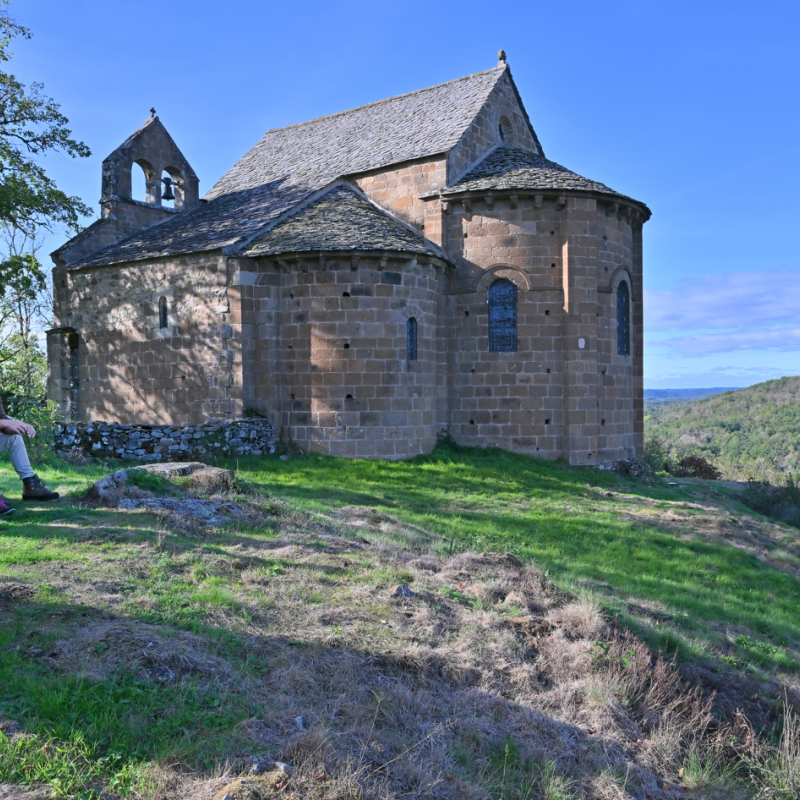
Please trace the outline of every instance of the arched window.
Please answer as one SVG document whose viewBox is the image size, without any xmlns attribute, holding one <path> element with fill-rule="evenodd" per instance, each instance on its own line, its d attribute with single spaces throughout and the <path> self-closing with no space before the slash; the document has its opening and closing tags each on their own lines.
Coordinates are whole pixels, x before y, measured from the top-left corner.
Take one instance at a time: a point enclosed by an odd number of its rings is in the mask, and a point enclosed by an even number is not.
<svg viewBox="0 0 800 800">
<path fill-rule="evenodd" d="M 168 308 L 167 299 L 165 296 L 161 296 L 158 301 L 159 309 L 159 328 L 163 329 L 168 327 Z"/>
<path fill-rule="evenodd" d="M 131 165 L 131 199 L 142 202 L 150 202 L 147 183 L 148 177 L 143 167 L 139 164 L 135 162 Z"/>
<path fill-rule="evenodd" d="M 131 164 L 131 191 L 130 198 L 134 200 L 151 204 L 156 204 L 156 188 L 155 173 L 151 164 L 146 159 L 138 159 Z"/>
<path fill-rule="evenodd" d="M 407 361 L 413 361 L 417 360 L 417 329 L 418 327 L 416 318 L 411 317 L 407 321 L 406 325 L 407 341 Z"/>
<path fill-rule="evenodd" d="M 488 292 L 489 334 L 489 352 L 518 352 L 517 327 L 517 286 L 507 279 L 499 279 L 490 286 Z"/>
<path fill-rule="evenodd" d="M 514 145 L 511 124 L 508 118 L 504 116 L 502 116 L 499 121 L 498 126 L 498 130 L 501 146 L 510 147 Z"/>
<path fill-rule="evenodd" d="M 623 281 L 619 285 L 617 291 L 617 352 L 621 355 L 630 355 L 630 295 L 627 282 Z"/>
</svg>

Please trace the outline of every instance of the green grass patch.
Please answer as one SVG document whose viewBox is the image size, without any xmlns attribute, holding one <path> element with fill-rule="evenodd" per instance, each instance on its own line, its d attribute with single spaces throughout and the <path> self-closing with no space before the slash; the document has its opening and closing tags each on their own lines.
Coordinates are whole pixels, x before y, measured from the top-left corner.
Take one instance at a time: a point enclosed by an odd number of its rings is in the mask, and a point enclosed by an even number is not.
<svg viewBox="0 0 800 800">
<path fill-rule="evenodd" d="M 542 568 L 560 587 L 594 594 L 619 622 L 643 635 L 653 647 L 687 660 L 705 660 L 721 671 L 746 669 L 765 675 L 800 671 L 800 583 L 792 571 L 799 560 L 796 537 L 778 531 L 773 545 L 760 545 L 772 562 L 725 541 L 730 531 L 745 531 L 749 513 L 725 487 L 686 482 L 676 487 L 660 480 L 648 485 L 589 468 L 578 468 L 498 451 L 445 447 L 408 462 L 353 461 L 310 455 L 281 461 L 276 457 L 243 458 L 226 465 L 238 469 L 237 479 L 266 498 L 263 509 L 272 515 L 259 527 L 236 526 L 204 533 L 183 533 L 150 515 L 84 507 L 74 502 L 92 481 L 120 467 L 119 463 L 72 467 L 54 462 L 41 472 L 45 481 L 68 496 L 49 504 L 28 504 L 0 523 L 0 587 L 22 585 L 28 593 L 0 632 L 0 714 L 21 722 L 29 738 L 0 737 L 0 779 L 25 785 L 46 784 L 56 796 L 93 798 L 103 786 L 119 795 L 154 794 L 148 765 L 167 762 L 195 769 L 215 769 L 236 747 L 242 721 L 263 712 L 248 705 L 243 695 L 217 693 L 192 678 L 164 686 L 122 668 L 103 681 L 57 672 L 27 652 L 33 647 L 43 651 L 82 615 L 95 613 L 66 596 L 59 570 L 82 579 L 70 583 L 71 590 L 109 592 L 115 616 L 198 634 L 244 674 L 262 675 L 271 665 L 239 659 L 241 644 L 254 618 L 264 631 L 273 623 L 258 616 L 265 585 L 282 577 L 284 594 L 265 601 L 331 606 L 342 580 L 358 580 L 378 592 L 415 579 L 410 569 L 386 566 L 368 552 L 343 555 L 315 569 L 313 586 L 303 578 L 313 566 L 271 555 L 268 543 L 294 524 L 306 550 L 329 551 L 331 537 L 316 537 L 320 529 L 356 536 L 342 521 L 342 507 L 374 509 L 390 543 L 431 546 L 448 555 L 461 550 L 510 551 Z M 572 797 L 573 779 L 550 763 L 521 758 L 513 739 L 464 749 L 463 759 L 482 756 L 484 788 L 496 796 Z M 384 621 L 393 611 L 383 600 L 373 606 L 360 633 L 371 649 L 397 640 Z M 480 611 L 483 603 L 458 583 L 438 589 L 446 599 Z M 699 527 L 712 512 L 727 520 L 720 535 L 701 535 Z M 135 486 L 166 495 L 159 478 L 142 473 Z M 0 468 L 0 489 L 14 499 L 15 476 Z M 332 619 L 330 631 L 337 636 L 349 622 Z M 604 642 L 598 642 L 593 657 L 605 659 Z M 285 647 L 316 646 L 308 637 Z M 107 642 L 93 644 L 95 655 L 104 656 Z M 705 766 L 698 761 L 696 783 L 702 784 Z M 384 535 L 373 528 L 365 537 L 372 541 Z"/>
<path fill-rule="evenodd" d="M 37 615 L 34 609 L 12 626 L 0 632 L 0 688 L 0 715 L 15 719 L 30 733 L 30 738 L 12 738 L 0 734 L 0 776 L 5 781 L 31 786 L 45 783 L 57 797 L 99 798 L 101 783 L 124 796 L 151 780 L 141 767 L 165 759 L 196 769 L 212 769 L 236 743 L 236 724 L 254 712 L 243 699 L 231 694 L 221 695 L 191 679 L 165 686 L 139 679 L 123 670 L 103 681 L 57 674 L 13 646 L 20 641 L 49 645 L 55 634 L 26 637 L 26 623 L 34 623 Z M 39 609 L 41 617 L 53 610 L 52 606 Z M 109 645 L 99 643 L 96 649 L 100 652 Z"/>
<path fill-rule="evenodd" d="M 356 461 L 311 455 L 282 462 L 278 458 L 239 459 L 238 466 L 244 480 L 271 496 L 286 497 L 289 504 L 303 511 L 333 513 L 343 506 L 370 507 L 432 532 L 461 549 L 511 551 L 534 562 L 564 587 L 581 587 L 597 594 L 607 607 L 656 646 L 683 658 L 712 657 L 720 639 L 720 627 L 749 628 L 758 636 L 783 648 L 800 646 L 800 617 L 795 613 L 800 601 L 800 583 L 795 577 L 720 539 L 712 540 L 695 534 L 688 519 L 680 537 L 659 518 L 642 512 L 671 509 L 685 516 L 706 513 L 686 503 L 687 488 L 699 499 L 707 488 L 698 484 L 672 487 L 662 480 L 648 486 L 590 468 L 576 468 L 501 451 L 440 447 L 433 454 L 404 462 Z M 742 651 L 741 656 L 763 669 L 797 669 L 793 656 Z M 630 613 L 630 602 L 667 610 L 667 615 Z M 725 498 L 712 484 L 707 490 Z"/>
</svg>

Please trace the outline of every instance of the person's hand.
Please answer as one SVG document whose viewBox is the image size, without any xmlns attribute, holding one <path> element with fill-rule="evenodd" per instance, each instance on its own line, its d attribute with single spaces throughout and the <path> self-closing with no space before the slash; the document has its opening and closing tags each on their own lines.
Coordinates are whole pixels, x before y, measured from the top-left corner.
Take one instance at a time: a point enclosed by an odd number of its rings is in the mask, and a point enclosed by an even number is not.
<svg viewBox="0 0 800 800">
<path fill-rule="evenodd" d="M 9 435 L 19 434 L 33 438 L 36 432 L 33 426 L 27 423 L 17 420 L 7 419 L 9 420 L 0 420 L 0 431 Z"/>
</svg>

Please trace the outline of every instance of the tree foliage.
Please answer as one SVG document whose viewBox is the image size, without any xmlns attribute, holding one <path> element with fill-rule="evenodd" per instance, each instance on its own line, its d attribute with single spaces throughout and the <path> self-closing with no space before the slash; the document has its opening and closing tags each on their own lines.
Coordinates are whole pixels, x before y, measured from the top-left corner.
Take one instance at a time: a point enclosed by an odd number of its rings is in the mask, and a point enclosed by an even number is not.
<svg viewBox="0 0 800 800">
<path fill-rule="evenodd" d="M 52 295 L 50 283 L 46 277 L 36 255 L 42 241 L 33 240 L 10 229 L 7 233 L 3 249 L 8 253 L 6 260 L 0 263 L 0 280 L 8 280 L 0 297 L 0 396 L 8 414 L 34 425 L 38 432 L 37 438 L 28 442 L 28 451 L 40 461 L 49 454 L 53 428 L 57 419 L 56 407 L 46 400 L 47 359 L 43 347 L 41 330 L 52 326 Z"/>
<path fill-rule="evenodd" d="M 46 370 L 46 358 L 41 346 L 39 332 L 51 324 L 52 297 L 49 284 L 37 256 L 40 242 L 13 234 L 7 234 L 4 248 L 9 255 L 0 264 L 0 281 L 4 282 L 4 289 L 0 298 L 0 393 L 7 402 L 11 395 L 29 398 L 36 403 L 43 399 Z"/>
<path fill-rule="evenodd" d="M 13 19 L 10 15 L 7 8 L 8 4 L 8 0 L 0 0 L 0 60 L 5 61 L 9 60 L 11 53 L 8 52 L 8 45 L 15 36 L 21 36 L 27 39 L 31 38 L 30 30 Z"/>
<path fill-rule="evenodd" d="M 7 287 L 11 295 L 10 301 L 17 301 L 23 299 L 33 300 L 46 289 L 46 278 L 41 264 L 33 252 L 9 254 L 7 258 L 0 262 L 0 285 Z"/>
<path fill-rule="evenodd" d="M 41 229 L 51 230 L 58 225 L 77 232 L 80 228 L 79 219 L 92 213 L 78 197 L 66 195 L 47 174 L 38 159 L 49 153 L 60 153 L 74 158 L 90 156 L 90 150 L 85 144 L 75 139 L 58 104 L 43 93 L 43 84 L 33 83 L 28 88 L 13 75 L 0 70 L 0 224 L 31 236 Z M 0 2 L 0 60 L 9 61 L 8 45 L 15 36 L 30 38 L 30 31 L 9 17 L 6 0 Z"/>
<path fill-rule="evenodd" d="M 0 232 L 5 240 L 5 246 L 0 245 L 0 393 L 8 412 L 34 424 L 41 433 L 51 429 L 55 419 L 55 409 L 45 399 L 46 357 L 42 347 L 41 331 L 51 324 L 52 299 L 48 278 L 37 257 L 42 233 L 61 226 L 76 232 L 80 230 L 79 218 L 90 215 L 90 209 L 77 198 L 65 194 L 46 173 L 41 163 L 44 156 L 56 153 L 74 158 L 90 156 L 89 147 L 74 138 L 58 104 L 43 93 L 43 84 L 33 82 L 28 88 L 13 75 L 0 70 Z M 8 62 L 11 56 L 9 45 L 15 37 L 30 38 L 30 31 L 10 17 L 7 0 L 0 0 L 0 62 Z M 49 436 L 34 439 L 33 449 L 46 448 Z"/>
<path fill-rule="evenodd" d="M 730 391 L 699 401 L 665 403 L 647 402 L 645 406 L 645 424 L 646 440 L 655 440 L 650 449 L 667 451 L 658 453 L 658 458 L 673 462 L 692 455 L 702 456 L 723 470 L 726 477 L 740 479 L 751 477 L 773 481 L 786 471 L 800 471 L 800 377 L 787 377 L 751 386 L 746 389 Z"/>
</svg>

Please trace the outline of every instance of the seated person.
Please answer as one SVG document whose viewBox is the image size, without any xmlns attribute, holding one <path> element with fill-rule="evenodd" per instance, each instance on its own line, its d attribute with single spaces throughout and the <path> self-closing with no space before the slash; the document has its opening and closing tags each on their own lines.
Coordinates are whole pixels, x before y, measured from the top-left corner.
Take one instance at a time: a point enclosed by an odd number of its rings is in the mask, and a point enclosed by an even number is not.
<svg viewBox="0 0 800 800">
<path fill-rule="evenodd" d="M 0 401 L 0 452 L 9 451 L 11 463 L 22 481 L 23 485 L 22 500 L 27 501 L 46 501 L 58 498 L 59 494 L 48 489 L 37 475 L 32 470 L 22 436 L 34 437 L 36 432 L 33 426 L 27 423 L 9 418 Z M 6 503 L 0 496 L 0 516 L 14 512 L 14 508 Z"/>
</svg>

